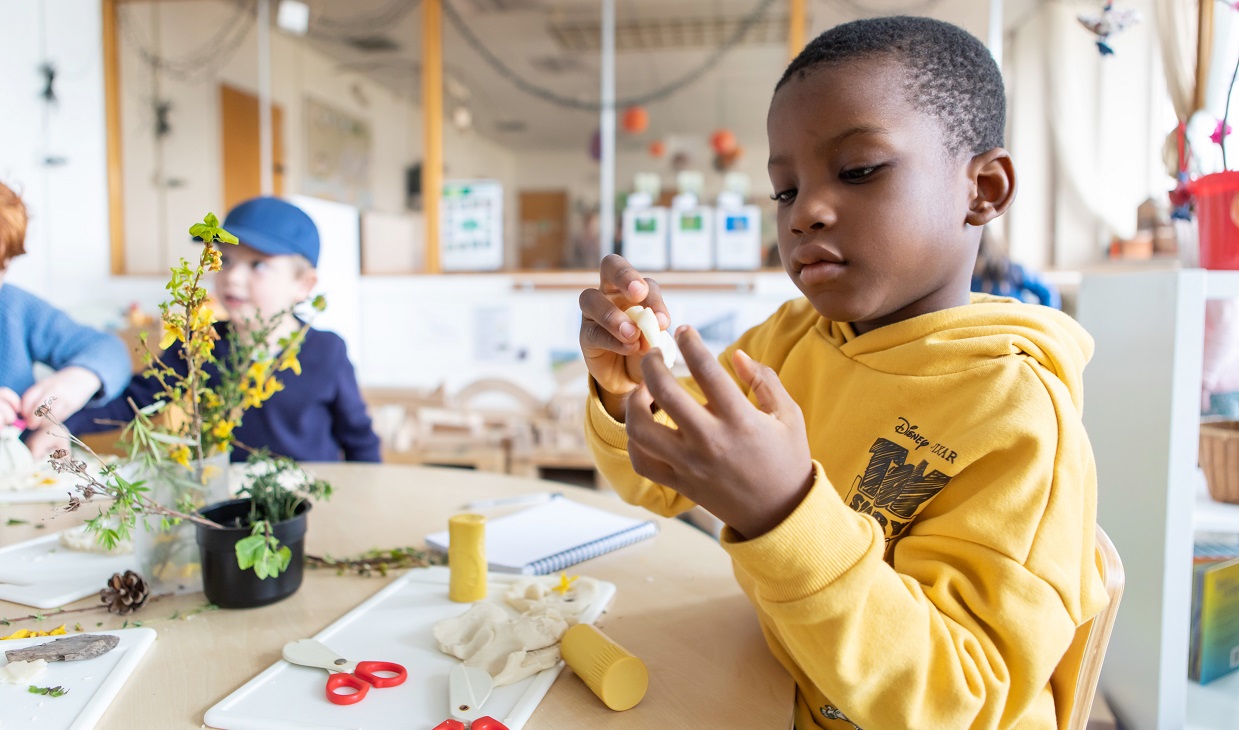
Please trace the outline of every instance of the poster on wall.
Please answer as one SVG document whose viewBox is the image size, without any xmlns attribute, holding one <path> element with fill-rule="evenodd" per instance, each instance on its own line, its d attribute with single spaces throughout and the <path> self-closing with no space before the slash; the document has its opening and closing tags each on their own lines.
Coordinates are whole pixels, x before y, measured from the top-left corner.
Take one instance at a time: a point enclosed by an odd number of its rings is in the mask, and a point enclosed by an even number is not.
<svg viewBox="0 0 1239 730">
<path fill-rule="evenodd" d="M 301 193 L 312 196 L 349 204 L 361 209 L 368 209 L 372 202 L 370 178 L 372 135 L 369 123 L 334 107 L 307 97 L 302 101 L 306 143 L 306 161 Z"/>
<path fill-rule="evenodd" d="M 441 266 L 444 271 L 493 271 L 503 267 L 503 187 L 497 180 L 455 180 L 445 181 L 440 202 L 440 236 Z"/>
</svg>

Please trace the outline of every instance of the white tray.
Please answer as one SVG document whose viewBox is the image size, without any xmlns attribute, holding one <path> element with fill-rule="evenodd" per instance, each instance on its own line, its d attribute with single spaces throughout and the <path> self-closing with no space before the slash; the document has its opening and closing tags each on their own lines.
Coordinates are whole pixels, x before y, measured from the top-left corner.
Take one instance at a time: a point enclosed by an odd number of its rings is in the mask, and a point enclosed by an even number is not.
<svg viewBox="0 0 1239 730">
<path fill-rule="evenodd" d="M 60 606 L 99 591 L 113 574 L 136 568 L 136 558 L 132 552 L 114 555 L 74 550 L 60 545 L 60 533 L 54 533 L 31 540 L 0 548 L 0 599 L 40 608 L 51 608 Z"/>
<path fill-rule="evenodd" d="M 40 470 L 33 478 L 36 483 L 34 487 L 18 490 L 0 490 L 0 504 L 49 503 L 68 503 L 68 492 L 76 493 L 74 488 L 77 482 L 73 474 L 58 474 L 49 470 Z"/>
<path fill-rule="evenodd" d="M 429 730 L 450 717 L 448 706 L 448 672 L 460 661 L 437 650 L 431 629 L 437 621 L 463 614 L 470 606 L 447 599 L 448 568 L 413 569 L 314 637 L 348 660 L 392 661 L 407 667 L 410 679 L 396 688 L 372 689 L 361 703 L 341 706 L 330 703 L 325 696 L 326 671 L 277 662 L 208 710 L 204 718 L 207 726 L 229 730 L 335 730 L 369 728 L 411 728 Z M 563 663 L 511 685 L 496 688 L 480 711 L 503 722 L 510 730 L 521 730 L 562 669 Z M 599 598 L 580 616 L 583 622 L 594 623 L 616 594 L 614 584 L 599 581 Z M 502 603 L 504 591 L 520 576 L 490 574 L 488 601 Z M 550 585 L 557 584 L 558 576 L 542 577 Z"/>
<path fill-rule="evenodd" d="M 88 730 L 96 724 L 155 639 L 155 631 L 148 627 L 90 633 L 116 635 L 120 640 L 118 646 L 103 656 L 88 660 L 69 662 L 49 662 L 46 672 L 32 683 L 40 687 L 63 686 L 70 691 L 66 694 L 56 698 L 28 693 L 28 685 L 0 684 L 0 728 L 37 728 L 41 730 Z M 46 643 L 61 637 L 40 637 L 0 642 L 0 666 L 8 663 L 2 651 Z"/>
</svg>

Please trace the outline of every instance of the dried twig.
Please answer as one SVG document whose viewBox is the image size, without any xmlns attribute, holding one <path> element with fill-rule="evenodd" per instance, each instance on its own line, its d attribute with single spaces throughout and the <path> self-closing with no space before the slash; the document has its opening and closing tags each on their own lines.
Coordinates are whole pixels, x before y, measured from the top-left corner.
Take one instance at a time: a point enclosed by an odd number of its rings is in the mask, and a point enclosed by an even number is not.
<svg viewBox="0 0 1239 730">
<path fill-rule="evenodd" d="M 410 547 L 398 547 L 384 550 L 375 549 L 368 551 L 355 558 L 336 558 L 329 556 L 305 555 L 305 562 L 308 567 L 315 569 L 335 569 L 338 576 L 349 572 L 368 577 L 375 575 L 386 576 L 389 571 L 423 567 L 446 564 L 446 556 Z"/>
</svg>

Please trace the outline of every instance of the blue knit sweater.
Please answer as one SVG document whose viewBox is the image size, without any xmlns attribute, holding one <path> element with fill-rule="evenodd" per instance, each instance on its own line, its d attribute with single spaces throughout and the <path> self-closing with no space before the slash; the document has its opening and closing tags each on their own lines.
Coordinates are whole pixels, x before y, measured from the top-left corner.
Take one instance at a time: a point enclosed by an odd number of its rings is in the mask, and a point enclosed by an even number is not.
<svg viewBox="0 0 1239 730">
<path fill-rule="evenodd" d="M 117 337 L 74 322 L 70 317 L 43 300 L 11 284 L 0 285 L 0 386 L 8 387 L 20 396 L 35 382 L 33 367 L 37 362 L 58 370 L 71 366 L 80 366 L 96 374 L 101 382 L 101 388 L 88 405 L 97 405 L 109 401 L 122 391 L 131 378 L 132 365 L 124 343 Z"/>
<path fill-rule="evenodd" d="M 288 369 L 277 374 L 283 387 L 260 407 L 247 409 L 234 433 L 236 440 L 252 448 L 266 447 L 274 453 L 302 461 L 380 461 L 380 441 L 372 428 L 343 339 L 333 333 L 311 329 L 306 334 L 299 356 L 303 371 L 299 376 Z M 115 425 L 97 424 L 95 420 L 130 421 L 134 414 L 127 400 L 131 398 L 139 408 L 155 402 L 163 392 L 155 378 L 137 377 L 119 398 L 99 408 L 85 409 L 65 424 L 77 435 L 112 429 Z M 226 361 L 230 347 L 227 322 L 215 325 L 220 337 L 215 346 L 214 355 L 221 362 Z M 181 356 L 181 343 L 176 343 L 161 359 L 183 375 L 188 368 Z M 233 449 L 232 461 L 244 461 L 248 454 L 242 449 Z M 217 377 L 218 367 L 207 365 L 208 377 Z"/>
</svg>

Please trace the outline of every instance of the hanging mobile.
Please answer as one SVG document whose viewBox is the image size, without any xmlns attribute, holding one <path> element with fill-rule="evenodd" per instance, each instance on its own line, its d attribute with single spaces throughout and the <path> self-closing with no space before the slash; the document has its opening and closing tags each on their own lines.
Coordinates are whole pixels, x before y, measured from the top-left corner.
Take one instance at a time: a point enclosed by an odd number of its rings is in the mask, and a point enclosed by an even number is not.
<svg viewBox="0 0 1239 730">
<path fill-rule="evenodd" d="M 1097 36 L 1096 44 L 1101 56 L 1113 55 L 1114 51 L 1109 44 L 1109 39 L 1112 34 L 1118 33 L 1138 23 L 1141 19 L 1139 11 L 1125 8 L 1115 8 L 1112 0 L 1105 0 L 1100 15 L 1093 15 L 1081 14 L 1076 17 L 1082 25 Z"/>
</svg>

